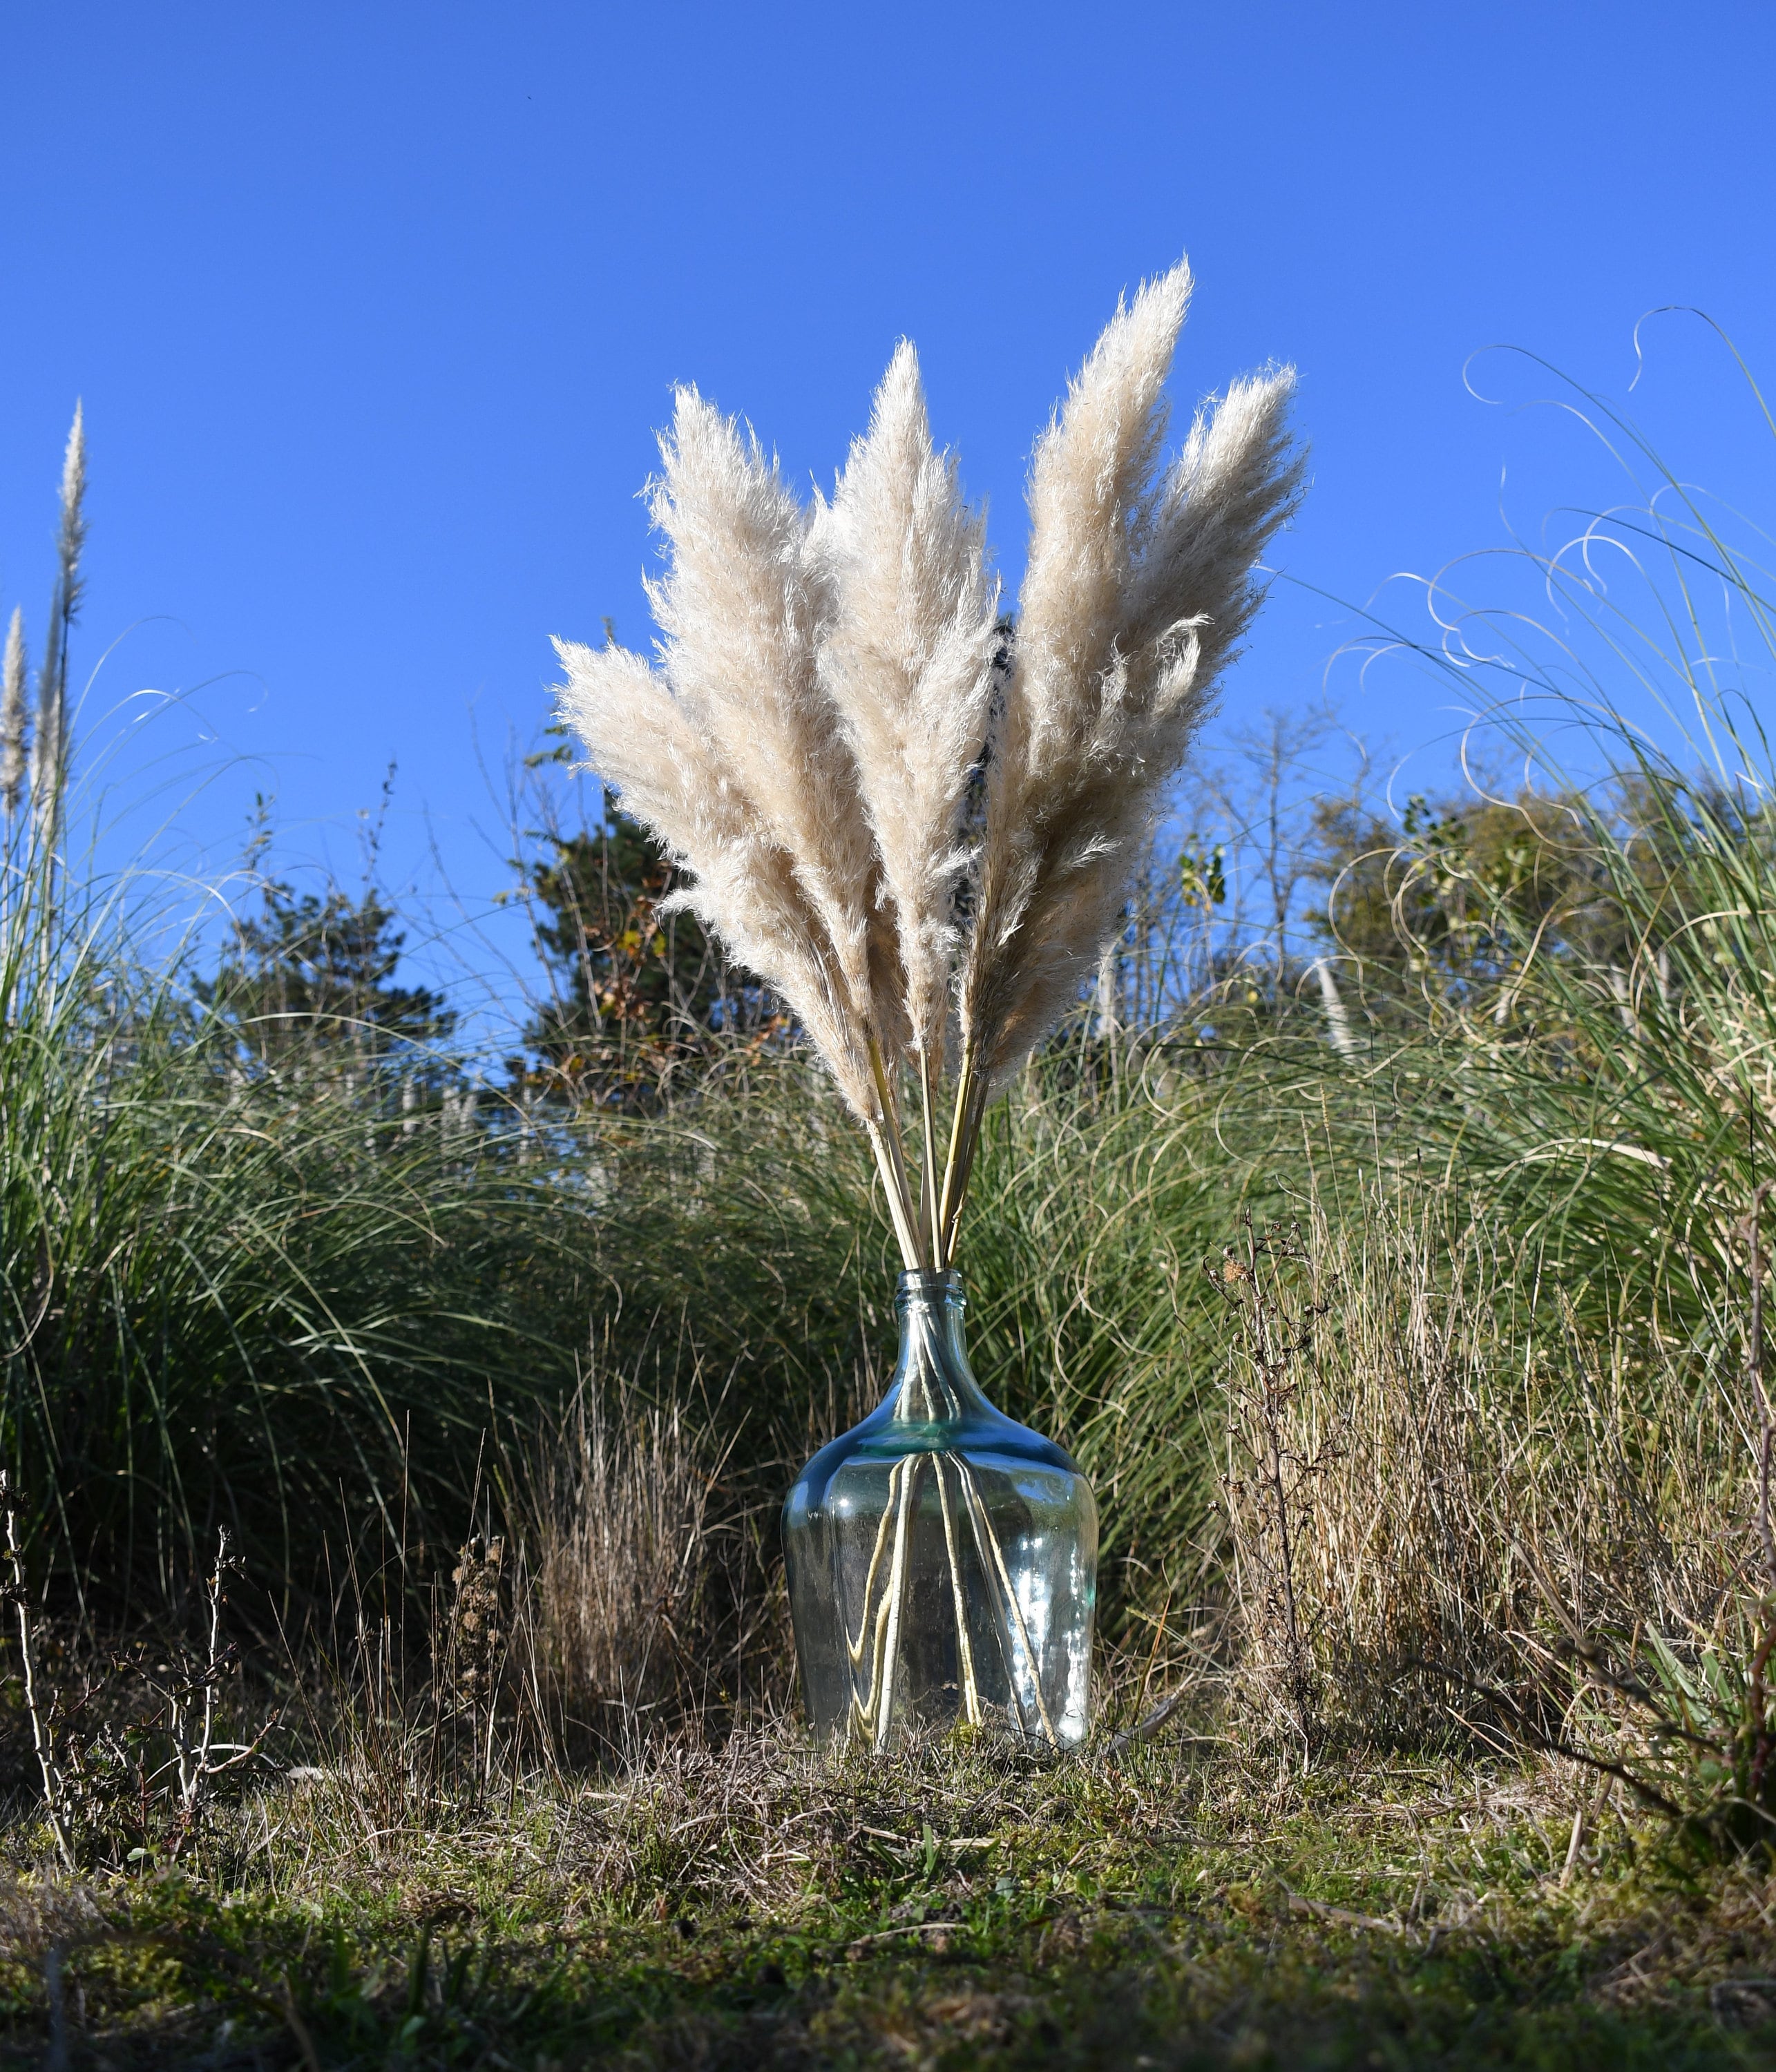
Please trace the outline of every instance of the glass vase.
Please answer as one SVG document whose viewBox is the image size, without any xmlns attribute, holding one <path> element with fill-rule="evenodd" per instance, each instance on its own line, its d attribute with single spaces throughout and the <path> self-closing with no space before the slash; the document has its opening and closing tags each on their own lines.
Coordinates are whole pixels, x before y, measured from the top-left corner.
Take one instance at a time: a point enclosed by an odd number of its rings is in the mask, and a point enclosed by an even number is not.
<svg viewBox="0 0 1776 2072">
<path fill-rule="evenodd" d="M 964 1343 L 962 1282 L 956 1272 L 906 1272 L 897 1284 L 899 1359 L 885 1399 L 864 1421 L 816 1453 L 791 1489 L 783 1514 L 790 1602 L 809 1723 L 823 1737 L 846 1733 L 882 1749 L 910 1729 L 962 1726 L 1007 1734 L 1038 1749 L 1076 1746 L 1087 1733 L 1097 1544 L 1096 1510 L 1090 1486 L 1065 1450 L 996 1410 L 974 1379 Z"/>
</svg>

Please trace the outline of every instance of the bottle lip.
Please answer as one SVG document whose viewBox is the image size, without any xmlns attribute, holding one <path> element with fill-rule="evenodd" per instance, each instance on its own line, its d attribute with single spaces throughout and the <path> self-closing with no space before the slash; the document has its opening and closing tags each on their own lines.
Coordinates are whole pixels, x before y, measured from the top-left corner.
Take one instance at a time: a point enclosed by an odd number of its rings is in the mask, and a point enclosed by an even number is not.
<svg viewBox="0 0 1776 2072">
<path fill-rule="evenodd" d="M 960 1303 L 964 1301 L 961 1274 L 952 1268 L 945 1270 L 919 1269 L 903 1270 L 898 1277 L 896 1286 L 896 1304 L 902 1305 L 914 1299 L 932 1301 L 945 1299 Z"/>
</svg>

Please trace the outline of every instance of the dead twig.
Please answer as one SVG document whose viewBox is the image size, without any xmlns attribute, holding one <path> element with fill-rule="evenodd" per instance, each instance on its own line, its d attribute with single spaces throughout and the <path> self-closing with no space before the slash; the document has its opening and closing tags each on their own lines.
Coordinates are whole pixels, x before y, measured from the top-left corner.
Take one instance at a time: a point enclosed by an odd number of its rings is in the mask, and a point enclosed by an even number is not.
<svg viewBox="0 0 1776 2072">
<path fill-rule="evenodd" d="M 76 1867 L 73 1846 L 65 1812 L 67 1799 L 66 1782 L 55 1753 L 52 1733 L 40 1696 L 28 1593 L 10 1479 L 0 1470 L 0 1507 L 3 1507 L 10 1585 L 18 1633 L 25 1701 L 43 1783 L 47 1817 L 64 1868 L 72 1874 Z"/>
</svg>

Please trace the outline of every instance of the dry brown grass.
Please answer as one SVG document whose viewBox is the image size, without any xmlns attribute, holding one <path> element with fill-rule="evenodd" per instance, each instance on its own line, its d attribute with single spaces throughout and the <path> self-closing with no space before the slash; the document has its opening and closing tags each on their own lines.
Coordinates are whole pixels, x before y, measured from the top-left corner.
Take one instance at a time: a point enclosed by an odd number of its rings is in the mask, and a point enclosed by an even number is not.
<svg viewBox="0 0 1776 2072">
<path fill-rule="evenodd" d="M 739 1606 L 717 1574 L 723 1543 L 737 1536 L 731 1519 L 718 1537 L 711 1515 L 717 1465 L 705 1427 L 693 1426 L 682 1404 L 650 1405 L 622 1383 L 608 1388 L 582 1383 L 561 1420 L 537 1445 L 518 1498 L 529 1573 L 520 1586 L 516 1645 L 524 1676 L 541 1692 L 564 1744 L 631 1753 L 708 1711 L 733 1682 L 734 1633 L 721 1630 Z"/>
<path fill-rule="evenodd" d="M 1742 1576 L 1753 1515 L 1751 1462 L 1739 1416 L 1738 1348 L 1661 1351 L 1560 1330 L 1560 1291 L 1539 1289 L 1501 1234 L 1477 1223 L 1452 1230 L 1445 1206 L 1376 1198 L 1360 1222 L 1334 1230 L 1317 1214 L 1304 1227 L 1248 1232 L 1218 1271 L 1242 1327 L 1227 1433 L 1225 1488 L 1241 1650 L 1235 1688 L 1260 1716 L 1313 1742 L 1330 1735 L 1385 1741 L 1531 1728 L 1559 1735 L 1579 1702 L 1572 1664 L 1601 1644 L 1633 1649 L 1656 1633 L 1681 1651 L 1698 1646 Z"/>
</svg>

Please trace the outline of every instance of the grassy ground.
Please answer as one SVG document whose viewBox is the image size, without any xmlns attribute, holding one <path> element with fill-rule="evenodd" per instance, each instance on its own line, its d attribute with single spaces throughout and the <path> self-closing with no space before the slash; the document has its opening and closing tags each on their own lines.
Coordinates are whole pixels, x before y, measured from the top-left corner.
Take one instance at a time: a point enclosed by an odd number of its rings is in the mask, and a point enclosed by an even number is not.
<svg viewBox="0 0 1776 2072">
<path fill-rule="evenodd" d="M 883 1762 L 817 1758 L 793 1736 L 744 1734 L 717 1754 L 669 1748 L 618 1782 L 506 1786 L 492 1803 L 438 1802 L 388 1827 L 342 1775 L 298 1775 L 224 1811 L 187 1863 L 77 1881 L 26 1872 L 0 1893 L 0 1993 L 7 2064 L 563 2067 L 578 2066 L 1706 2066 L 1776 2064 L 1776 1883 L 1743 1868 L 1698 1872 L 1668 1854 L 1657 1825 L 1596 1798 L 1568 1769 L 1448 1762 L 1343 1763 L 1304 1775 L 1205 1741 L 1149 1745 L 1046 1769 L 953 1746 Z"/>
</svg>

